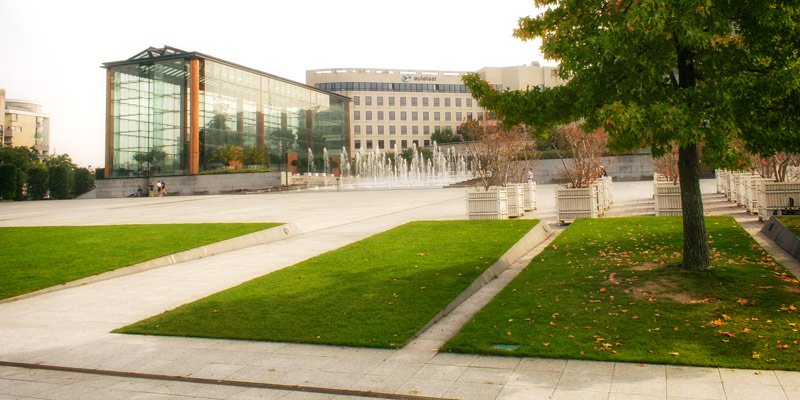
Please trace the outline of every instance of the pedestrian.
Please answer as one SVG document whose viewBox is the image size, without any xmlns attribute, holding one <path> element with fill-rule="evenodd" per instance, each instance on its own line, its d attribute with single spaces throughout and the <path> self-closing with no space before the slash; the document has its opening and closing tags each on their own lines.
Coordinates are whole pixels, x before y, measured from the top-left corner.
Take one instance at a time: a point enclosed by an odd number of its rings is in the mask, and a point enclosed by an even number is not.
<svg viewBox="0 0 800 400">
<path fill-rule="evenodd" d="M 534 174 L 531 168 L 529 168 L 526 174 L 526 182 L 530 182 L 529 183 L 534 181 Z"/>
<path fill-rule="evenodd" d="M 166 183 L 163 179 L 161 182 L 161 185 L 162 195 L 166 196 L 167 194 Z"/>
<path fill-rule="evenodd" d="M 162 195 L 162 185 L 161 181 L 157 181 L 156 184 L 157 192 L 157 194 L 160 198 Z"/>
</svg>

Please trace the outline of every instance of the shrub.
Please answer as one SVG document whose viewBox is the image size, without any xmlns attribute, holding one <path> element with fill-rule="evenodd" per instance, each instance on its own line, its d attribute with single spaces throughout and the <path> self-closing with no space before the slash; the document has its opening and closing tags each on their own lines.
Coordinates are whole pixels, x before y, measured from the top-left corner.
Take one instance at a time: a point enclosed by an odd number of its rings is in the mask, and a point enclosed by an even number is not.
<svg viewBox="0 0 800 400">
<path fill-rule="evenodd" d="M 70 191 L 69 190 L 69 172 L 66 167 L 59 165 L 49 167 L 49 183 L 50 197 L 56 199 L 65 199 L 69 198 Z"/>
<path fill-rule="evenodd" d="M 104 179 L 104 173 L 105 169 L 103 168 L 96 168 L 95 171 L 94 175 L 96 180 Z"/>
<path fill-rule="evenodd" d="M 14 199 L 17 193 L 17 183 L 18 172 L 16 166 L 9 164 L 2 164 L 0 167 L 0 198 L 5 199 Z"/>
<path fill-rule="evenodd" d="M 41 164 L 38 164 L 31 167 L 28 171 L 28 193 L 34 200 L 40 200 L 44 198 L 47 193 L 48 187 L 48 170 L 46 166 Z"/>
<path fill-rule="evenodd" d="M 88 192 L 94 188 L 94 178 L 91 172 L 86 168 L 79 168 L 74 171 L 75 192 L 75 196 L 79 196 L 83 194 Z"/>
</svg>

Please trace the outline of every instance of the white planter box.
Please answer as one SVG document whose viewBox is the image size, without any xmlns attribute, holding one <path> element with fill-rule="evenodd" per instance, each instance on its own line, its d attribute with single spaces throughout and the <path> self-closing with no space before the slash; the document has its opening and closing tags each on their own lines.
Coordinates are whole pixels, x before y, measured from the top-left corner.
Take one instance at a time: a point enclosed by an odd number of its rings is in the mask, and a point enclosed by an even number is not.
<svg viewBox="0 0 800 400">
<path fill-rule="evenodd" d="M 725 193 L 727 184 L 727 171 L 720 169 L 715 170 L 715 175 L 716 189 L 717 193 Z"/>
<path fill-rule="evenodd" d="M 661 184 L 654 187 L 655 211 L 655 216 L 678 216 L 682 215 L 681 191 L 679 185 L 669 184 L 669 185 Z"/>
<path fill-rule="evenodd" d="M 536 198 L 536 182 L 528 182 L 523 184 L 524 206 L 524 211 L 531 211 L 537 209 Z"/>
<path fill-rule="evenodd" d="M 524 215 L 524 194 L 522 184 L 509 184 L 506 188 L 507 192 L 508 212 L 508 218 L 515 218 L 520 217 Z"/>
<path fill-rule="evenodd" d="M 732 194 L 732 188 L 734 184 L 734 178 L 735 172 L 729 171 L 726 175 L 725 195 L 730 201 Z"/>
<path fill-rule="evenodd" d="M 467 209 L 468 219 L 473 220 L 504 219 L 508 219 L 508 211 L 507 192 L 505 187 L 491 187 L 488 191 L 481 188 L 467 190 Z"/>
<path fill-rule="evenodd" d="M 766 220 L 773 215 L 781 215 L 786 212 L 800 210 L 800 182 L 768 182 L 758 182 L 758 214 L 760 220 Z"/>
<path fill-rule="evenodd" d="M 739 204 L 745 207 L 748 213 L 756 213 L 758 209 L 758 182 L 771 182 L 772 178 L 761 178 L 759 175 L 753 174 L 752 175 L 746 176 L 740 181 L 740 188 L 738 193 L 740 198 Z"/>
<path fill-rule="evenodd" d="M 588 188 L 560 188 L 556 189 L 556 198 L 557 220 L 560 224 L 573 221 L 579 218 L 595 218 L 598 216 L 597 193 L 596 185 Z"/>
<path fill-rule="evenodd" d="M 748 190 L 750 187 L 752 179 L 760 178 L 759 175 L 751 173 L 741 173 L 739 177 L 739 183 L 737 188 L 737 192 L 736 203 L 740 206 L 746 207 L 750 197 L 750 194 Z"/>
</svg>

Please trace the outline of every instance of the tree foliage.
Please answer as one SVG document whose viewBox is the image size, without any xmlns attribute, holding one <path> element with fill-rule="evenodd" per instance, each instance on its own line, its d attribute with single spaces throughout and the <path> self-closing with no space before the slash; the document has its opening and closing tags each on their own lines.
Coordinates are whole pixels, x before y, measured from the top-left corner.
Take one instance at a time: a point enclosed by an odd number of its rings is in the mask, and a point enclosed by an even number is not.
<svg viewBox="0 0 800 400">
<path fill-rule="evenodd" d="M 0 198 L 6 200 L 15 199 L 17 192 L 18 169 L 14 164 L 0 164 Z"/>
<path fill-rule="evenodd" d="M 68 199 L 70 196 L 70 191 L 69 180 L 70 172 L 65 165 L 54 165 L 48 168 L 48 186 L 51 198 L 56 199 Z"/>
<path fill-rule="evenodd" d="M 507 123 L 525 123 L 537 128 L 583 120 L 587 131 L 601 126 L 610 134 L 609 145 L 616 150 L 650 147 L 656 157 L 678 146 L 684 229 L 684 268 L 705 270 L 710 262 L 699 188 L 699 146 L 703 145 L 703 160 L 712 167 L 734 165 L 745 156 L 729 143 L 741 139 L 748 151 L 768 156 L 779 148 L 793 153 L 800 150 L 800 92 L 800 6 L 797 1 L 748 0 L 744 1 L 677 0 L 536 0 L 535 4 L 546 9 L 541 15 L 521 19 L 514 35 L 523 40 L 541 38 L 543 55 L 560 62 L 559 75 L 569 83 L 553 89 L 497 92 L 475 74 L 465 77 L 464 81 L 482 106 L 493 111 Z"/>
<path fill-rule="evenodd" d="M 35 200 L 41 200 L 46 196 L 48 189 L 48 169 L 46 165 L 42 164 L 34 164 L 28 171 L 28 195 Z"/>
<path fill-rule="evenodd" d="M 94 176 L 90 170 L 86 168 L 78 168 L 74 170 L 74 192 L 75 196 L 79 196 L 83 194 L 88 192 L 93 189 L 95 185 L 95 181 Z"/>
</svg>

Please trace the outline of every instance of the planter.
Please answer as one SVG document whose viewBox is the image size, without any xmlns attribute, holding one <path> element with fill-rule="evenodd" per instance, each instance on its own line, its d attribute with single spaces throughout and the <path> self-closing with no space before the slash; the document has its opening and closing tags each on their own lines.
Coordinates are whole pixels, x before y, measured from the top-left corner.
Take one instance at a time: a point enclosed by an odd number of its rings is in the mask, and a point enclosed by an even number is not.
<svg viewBox="0 0 800 400">
<path fill-rule="evenodd" d="M 715 170 L 715 174 L 716 192 L 725 194 L 727 183 L 727 171 L 720 169 Z"/>
<path fill-rule="evenodd" d="M 758 175 L 753 175 L 745 178 L 739 192 L 742 199 L 740 205 L 744 206 L 748 213 L 758 213 L 758 184 L 762 182 L 771 182 L 772 178 L 763 178 Z"/>
<path fill-rule="evenodd" d="M 604 214 L 605 210 L 609 209 L 613 202 L 612 187 L 612 178 L 607 176 L 598 179 L 593 185 L 597 188 L 597 198 L 598 214 Z"/>
<path fill-rule="evenodd" d="M 749 200 L 750 194 L 748 190 L 751 181 L 756 178 L 760 178 L 760 176 L 756 174 L 748 173 L 740 173 L 739 175 L 738 184 L 736 192 L 736 197 L 735 201 L 739 206 L 746 207 Z"/>
<path fill-rule="evenodd" d="M 536 182 L 528 182 L 521 184 L 523 188 L 524 204 L 524 210 L 528 211 L 537 210 L 536 199 Z"/>
<path fill-rule="evenodd" d="M 758 210 L 759 220 L 766 220 L 773 215 L 779 215 L 800 210 L 800 182 L 773 182 L 767 181 L 765 182 L 757 182 L 758 190 Z"/>
<path fill-rule="evenodd" d="M 656 216 L 678 216 L 682 215 L 681 193 L 679 185 L 671 184 L 659 184 L 654 187 L 655 213 Z"/>
<path fill-rule="evenodd" d="M 468 189 L 467 194 L 467 209 L 468 219 L 473 220 L 507 219 L 509 215 L 508 210 L 507 192 L 505 187 L 492 187 L 488 190 L 480 189 Z"/>
<path fill-rule="evenodd" d="M 595 218 L 598 216 L 597 193 L 596 185 L 588 188 L 560 188 L 556 189 L 556 199 L 557 221 L 561 224 L 573 221 L 579 218 Z"/>
<path fill-rule="evenodd" d="M 517 183 L 515 184 L 510 184 L 506 187 L 507 191 L 508 210 L 508 214 L 509 218 L 514 218 L 524 216 L 524 191 L 522 185 L 524 184 Z"/>
</svg>

